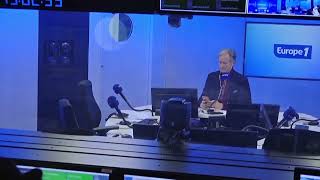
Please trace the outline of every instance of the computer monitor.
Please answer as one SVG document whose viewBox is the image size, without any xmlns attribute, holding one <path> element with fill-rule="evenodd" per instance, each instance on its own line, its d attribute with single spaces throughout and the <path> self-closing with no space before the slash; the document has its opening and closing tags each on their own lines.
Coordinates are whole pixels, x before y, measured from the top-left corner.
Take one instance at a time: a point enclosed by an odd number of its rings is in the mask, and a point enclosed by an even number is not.
<svg viewBox="0 0 320 180">
<path fill-rule="evenodd" d="M 228 104 L 227 109 L 226 115 L 226 119 L 223 125 L 232 129 L 236 130 L 240 130 L 249 125 L 253 125 L 262 126 L 259 122 L 260 110 L 260 104 Z"/>
<path fill-rule="evenodd" d="M 104 180 L 108 180 L 109 178 L 109 174 L 102 173 L 90 171 L 69 170 L 63 169 L 50 168 L 42 167 L 37 167 L 29 166 L 17 165 L 18 168 L 21 173 L 25 173 L 35 168 L 41 169 L 43 174 L 42 177 L 42 179 L 48 179 L 46 180 L 57 179 L 91 179 Z"/>
<path fill-rule="evenodd" d="M 270 122 L 272 126 L 272 128 L 276 127 L 277 123 L 278 123 L 278 119 L 280 110 L 280 105 L 274 104 L 263 104 L 268 116 L 270 120 Z M 266 118 L 262 116 L 262 113 L 260 116 L 261 121 L 264 121 L 265 123 L 266 120 L 262 118 Z"/>
<path fill-rule="evenodd" d="M 267 123 L 271 123 L 271 127 L 269 128 L 273 128 L 277 125 L 280 108 L 280 106 L 279 105 L 271 104 L 263 104 L 267 114 L 270 122 L 267 122 L 266 116 L 265 118 L 261 110 L 261 104 L 228 104 L 226 116 L 226 120 L 224 123 L 224 125 L 231 128 L 236 130 L 240 130 L 249 125 L 253 125 L 270 129 L 267 127 Z"/>
<path fill-rule="evenodd" d="M 294 180 L 320 180 L 320 169 L 313 169 L 303 168 L 297 167 L 299 168 L 295 168 L 294 173 Z"/>
<path fill-rule="evenodd" d="M 160 111 L 161 103 L 162 100 L 167 100 L 173 97 L 180 97 L 186 99 L 186 101 L 191 102 L 192 108 L 191 113 L 191 117 L 193 118 L 197 118 L 198 116 L 198 98 L 197 89 L 191 88 L 151 88 L 151 95 L 152 107 L 152 111 L 155 112 L 156 115 L 160 115 Z"/>
<path fill-rule="evenodd" d="M 155 177 L 145 176 L 129 175 L 128 175 L 126 173 L 124 176 L 124 180 L 172 180 L 174 179 L 162 178 Z"/>
</svg>

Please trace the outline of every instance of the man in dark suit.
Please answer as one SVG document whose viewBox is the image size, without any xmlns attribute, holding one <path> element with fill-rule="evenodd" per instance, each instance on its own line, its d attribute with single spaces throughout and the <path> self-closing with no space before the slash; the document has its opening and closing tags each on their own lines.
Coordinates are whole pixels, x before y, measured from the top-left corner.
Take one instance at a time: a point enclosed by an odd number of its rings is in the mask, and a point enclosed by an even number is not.
<svg viewBox="0 0 320 180">
<path fill-rule="evenodd" d="M 219 54 L 219 71 L 213 72 L 208 75 L 201 97 L 201 102 L 200 107 L 205 109 L 212 108 L 221 110 L 227 108 L 227 104 L 251 104 L 251 94 L 248 79 L 233 69 L 234 65 L 236 61 L 236 55 L 234 50 L 230 49 L 223 49 Z"/>
</svg>

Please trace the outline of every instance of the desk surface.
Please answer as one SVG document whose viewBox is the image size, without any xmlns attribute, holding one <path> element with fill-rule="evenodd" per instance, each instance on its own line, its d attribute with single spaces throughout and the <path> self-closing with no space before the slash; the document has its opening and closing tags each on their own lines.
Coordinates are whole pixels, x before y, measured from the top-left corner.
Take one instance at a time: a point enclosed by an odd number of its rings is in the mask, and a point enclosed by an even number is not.
<svg viewBox="0 0 320 180">
<path fill-rule="evenodd" d="M 320 168 L 319 160 L 320 156 L 299 156 L 281 153 L 269 153 L 262 150 L 247 148 L 227 147 L 221 146 L 194 144 L 185 144 L 174 148 L 165 146 L 156 141 L 129 139 L 122 139 L 93 136 L 86 136 L 64 135 L 28 131 L 16 130 L 0 129 L 0 156 L 15 159 L 19 165 L 24 165 L 65 168 L 76 170 L 80 167 L 82 170 L 89 169 L 96 169 L 100 171 L 105 168 L 112 169 L 124 174 L 157 176 L 161 177 L 182 178 L 204 175 L 213 177 L 222 177 L 256 179 L 284 179 L 288 180 L 293 179 L 294 168 L 300 166 L 314 168 Z"/>
<path fill-rule="evenodd" d="M 108 132 L 108 136 L 112 136 L 115 134 L 128 134 L 132 136 L 133 136 L 133 130 L 127 126 L 121 125 L 118 124 L 121 120 L 122 119 L 112 117 L 107 121 L 106 125 L 115 125 L 119 125 L 119 127 L 119 130 L 113 130 Z M 130 110 L 123 110 L 122 112 L 128 113 L 129 115 L 127 119 L 127 120 L 131 122 L 135 122 L 143 120 L 145 118 L 157 118 L 159 123 L 160 117 L 158 116 L 152 116 L 150 112 L 137 112 Z M 214 116 L 225 116 L 227 112 L 223 110 L 219 110 L 224 114 L 217 114 L 211 115 L 206 113 L 203 110 L 199 109 L 199 117 L 202 118 L 208 118 Z M 313 120 L 317 119 L 316 117 L 306 114 L 302 113 L 298 113 L 301 119 L 306 119 Z M 320 132 L 320 127 L 318 126 L 309 126 L 309 130 Z M 262 149 L 262 146 L 264 142 L 264 139 L 257 141 L 257 149 Z M 283 116 L 283 112 L 280 112 L 278 118 L 278 122 L 282 120 Z M 137 109 L 144 109 L 151 108 L 151 105 L 147 106 L 137 107 Z M 302 124 L 304 123 L 302 120 L 301 122 L 296 124 Z"/>
</svg>

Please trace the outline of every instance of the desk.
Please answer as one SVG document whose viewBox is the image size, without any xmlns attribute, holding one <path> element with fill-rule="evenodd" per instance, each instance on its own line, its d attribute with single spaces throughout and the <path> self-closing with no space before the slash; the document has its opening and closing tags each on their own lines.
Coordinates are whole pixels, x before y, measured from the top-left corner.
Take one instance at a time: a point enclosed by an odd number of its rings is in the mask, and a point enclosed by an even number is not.
<svg viewBox="0 0 320 180">
<path fill-rule="evenodd" d="M 128 134 L 132 136 L 133 136 L 133 130 L 125 125 L 119 125 L 120 119 L 118 118 L 112 117 L 107 121 L 106 125 L 117 125 L 119 126 L 119 130 L 112 130 L 108 132 L 107 136 L 112 136 L 115 134 Z M 137 112 L 130 110 L 121 110 L 129 115 L 127 119 L 127 120 L 131 122 L 136 122 L 140 121 L 145 118 L 157 118 L 159 123 L 161 117 L 157 116 L 152 116 L 150 112 L 147 111 L 143 112 Z M 203 110 L 199 109 L 199 118 L 207 118 L 215 116 L 215 117 L 220 116 L 225 116 L 227 112 L 223 110 L 219 111 L 223 113 L 224 114 L 217 114 L 211 115 L 206 113 Z M 303 119 L 313 120 L 317 119 L 316 117 L 303 113 L 298 113 L 300 118 Z M 320 132 L 320 126 L 309 126 L 309 130 L 314 131 Z M 257 149 L 262 149 L 262 146 L 264 142 L 264 139 L 257 141 Z M 278 122 L 280 122 L 283 118 L 283 112 L 280 112 L 278 118 Z M 148 108 L 151 109 L 151 105 L 146 106 L 138 107 L 136 108 L 138 109 L 144 109 Z M 302 121 L 297 123 L 297 125 L 301 125 L 306 123 L 306 121 Z M 295 126 L 296 125 L 292 126 L 295 127 Z"/>
<path fill-rule="evenodd" d="M 137 122 L 142 120 L 146 118 L 156 118 L 160 123 L 160 116 L 153 116 L 152 117 L 151 112 L 147 111 L 141 112 L 136 112 L 132 110 L 122 110 L 123 113 L 127 113 L 129 116 L 125 119 L 128 120 L 130 122 Z M 124 125 L 119 125 L 119 122 L 123 120 L 121 119 L 114 116 L 113 116 L 106 122 L 105 126 L 112 125 L 117 125 L 119 126 L 119 130 L 112 130 L 108 132 L 108 135 L 111 136 L 118 133 L 133 135 L 133 130 L 130 128 Z M 198 115 L 199 113 L 199 118 L 208 118 L 214 116 L 224 116 L 226 115 L 226 111 L 220 111 L 224 114 L 212 115 L 210 115 L 206 113 L 201 109 L 199 107 Z M 135 109 L 151 109 L 151 105 L 149 105 L 145 106 L 138 107 Z"/>
<path fill-rule="evenodd" d="M 156 141 L 119 138 L 112 138 L 97 136 L 81 136 L 56 134 L 28 131 L 18 130 L 0 129 L 0 156 L 15 159 L 18 165 L 41 166 L 51 168 L 66 168 L 72 170 L 83 170 L 90 169 L 99 172 L 111 170 L 120 174 L 129 174 L 184 179 L 193 179 L 200 178 L 212 179 L 215 177 L 220 177 L 220 179 L 233 178 L 258 179 L 267 180 L 293 180 L 294 168 L 299 167 L 320 168 L 319 160 L 320 156 L 312 156 L 292 155 L 284 153 L 264 152 L 266 151 L 250 148 L 227 147 L 211 145 L 195 144 L 188 144 L 175 148 L 168 147 Z"/>
<path fill-rule="evenodd" d="M 121 118 L 117 118 L 114 116 L 113 116 L 106 122 L 105 126 L 112 125 L 117 125 L 119 126 L 119 130 L 112 130 L 107 133 L 107 136 L 111 136 L 111 137 L 116 134 L 127 134 L 133 136 L 133 129 L 125 125 L 120 125 L 119 122 L 123 120 Z M 141 112 L 136 112 L 132 110 L 121 110 L 121 112 L 126 113 L 129 115 L 128 118 L 126 118 L 127 121 L 132 122 L 138 122 L 146 118 L 156 118 L 160 123 L 160 116 L 152 116 L 151 112 L 147 111 Z M 136 107 L 138 108 L 136 109 L 151 109 L 151 105 L 149 106 Z"/>
</svg>

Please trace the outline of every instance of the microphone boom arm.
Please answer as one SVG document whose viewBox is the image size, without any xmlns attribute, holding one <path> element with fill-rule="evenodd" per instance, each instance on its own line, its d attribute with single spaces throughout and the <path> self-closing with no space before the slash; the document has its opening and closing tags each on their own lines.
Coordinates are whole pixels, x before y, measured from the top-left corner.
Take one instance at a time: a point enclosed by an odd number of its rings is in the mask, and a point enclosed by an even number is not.
<svg viewBox="0 0 320 180">
<path fill-rule="evenodd" d="M 116 94 L 120 94 L 120 95 L 126 103 L 130 108 L 131 109 L 134 111 L 138 112 L 149 111 L 151 112 L 152 116 L 154 116 L 152 109 L 147 109 L 149 108 L 143 109 L 135 109 L 129 102 L 122 92 L 123 89 L 122 88 L 119 84 L 115 84 L 113 87 L 113 89 Z"/>
</svg>

